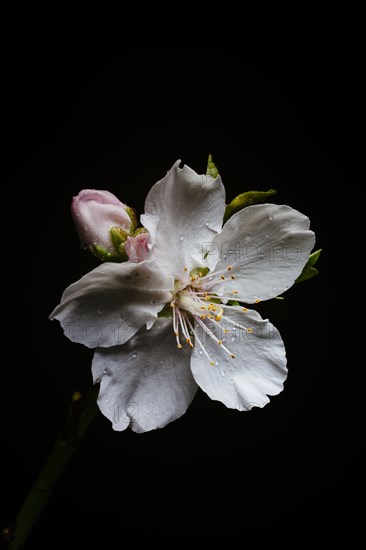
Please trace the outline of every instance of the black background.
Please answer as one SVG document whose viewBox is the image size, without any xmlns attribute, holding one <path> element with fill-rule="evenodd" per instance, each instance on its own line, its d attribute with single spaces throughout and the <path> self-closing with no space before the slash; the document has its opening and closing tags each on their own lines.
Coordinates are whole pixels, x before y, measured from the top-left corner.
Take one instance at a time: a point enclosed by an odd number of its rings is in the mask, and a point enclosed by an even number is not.
<svg viewBox="0 0 366 550">
<path fill-rule="evenodd" d="M 83 547 L 96 540 L 104 547 L 121 544 L 127 534 L 165 537 L 242 535 L 247 529 L 282 528 L 299 522 L 307 527 L 358 521 L 352 495 L 356 494 L 360 456 L 359 399 L 353 340 L 357 334 L 356 310 L 357 276 L 351 261 L 339 278 L 342 251 L 348 250 L 353 233 L 352 216 L 346 213 L 344 196 L 350 187 L 348 167 L 349 127 L 354 81 L 346 51 L 341 47 L 291 50 L 253 55 L 242 49 L 134 49 L 66 48 L 62 42 L 25 49 L 15 62 L 9 59 L 8 89 L 10 188 L 15 194 L 20 181 L 30 196 L 21 205 L 22 219 L 19 223 L 23 253 L 9 264 L 20 266 L 21 283 L 15 283 L 16 296 L 21 298 L 10 326 L 4 400 L 5 476 L 1 493 L 6 495 L 2 525 L 10 523 L 64 423 L 72 392 L 90 387 L 92 351 L 66 340 L 58 324 L 47 319 L 65 287 L 99 263 L 80 248 L 70 215 L 70 200 L 83 188 L 108 189 L 142 214 L 145 196 L 153 183 L 162 177 L 178 158 L 201 174 L 205 171 L 208 152 L 212 153 L 222 176 L 229 200 L 244 190 L 276 188 L 278 193 L 273 202 L 288 204 L 309 216 L 317 238 L 316 248 L 322 248 L 319 277 L 290 289 L 285 300 L 260 304 L 259 310 L 280 329 L 287 349 L 289 374 L 284 391 L 263 409 L 247 413 L 228 410 L 199 391 L 185 416 L 161 430 L 143 434 L 113 432 L 109 421 L 99 414 L 56 489 L 46 512 L 32 534 L 28 548 Z"/>
</svg>

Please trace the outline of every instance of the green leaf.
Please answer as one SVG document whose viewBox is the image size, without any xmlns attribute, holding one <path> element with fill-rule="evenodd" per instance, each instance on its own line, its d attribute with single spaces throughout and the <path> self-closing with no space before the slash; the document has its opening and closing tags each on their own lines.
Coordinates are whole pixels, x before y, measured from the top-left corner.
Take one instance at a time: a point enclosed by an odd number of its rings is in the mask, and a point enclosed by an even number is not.
<svg viewBox="0 0 366 550">
<path fill-rule="evenodd" d="M 269 189 L 268 191 L 248 191 L 241 194 L 234 198 L 226 207 L 224 217 L 224 223 L 234 214 L 244 208 L 248 206 L 256 204 L 265 202 L 269 197 L 277 193 L 277 191 L 273 189 Z"/>
<path fill-rule="evenodd" d="M 240 306 L 241 304 L 237 301 L 233 300 L 229 300 L 227 303 L 229 304 L 227 305 L 234 306 Z"/>
<path fill-rule="evenodd" d="M 305 266 L 302 272 L 296 280 L 295 283 L 303 282 L 304 281 L 309 279 L 313 277 L 319 273 L 318 269 L 314 267 L 314 266 L 318 260 L 319 257 L 322 249 L 320 249 L 309 255 L 308 261 Z"/>
<path fill-rule="evenodd" d="M 206 171 L 206 175 L 208 175 L 215 179 L 219 174 L 219 172 L 214 162 L 213 161 L 211 153 L 210 155 L 209 153 L 207 167 Z"/>
</svg>

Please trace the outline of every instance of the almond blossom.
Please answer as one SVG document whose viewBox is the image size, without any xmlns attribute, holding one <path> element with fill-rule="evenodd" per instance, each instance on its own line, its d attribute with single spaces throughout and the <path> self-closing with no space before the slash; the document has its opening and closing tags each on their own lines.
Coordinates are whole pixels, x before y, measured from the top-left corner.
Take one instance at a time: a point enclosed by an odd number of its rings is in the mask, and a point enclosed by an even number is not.
<svg viewBox="0 0 366 550">
<path fill-rule="evenodd" d="M 141 221 L 146 231 L 126 243 L 126 251 L 130 248 L 130 260 L 122 263 L 104 263 L 67 288 L 50 318 L 59 320 L 66 334 L 71 340 L 96 349 L 92 365 L 94 382 L 100 382 L 98 404 L 103 414 L 110 419 L 115 430 L 121 431 L 130 426 L 135 432 L 144 432 L 165 426 L 185 413 L 199 386 L 211 398 L 233 409 L 245 410 L 266 405 L 270 397 L 281 392 L 287 373 L 285 348 L 278 330 L 249 305 L 273 298 L 285 292 L 296 280 L 306 263 L 315 241 L 314 233 L 309 230 L 309 218 L 285 205 L 265 204 L 250 206 L 236 213 L 223 225 L 225 206 L 225 192 L 221 179 L 199 174 L 177 161 L 163 179 L 157 182 L 148 193 Z"/>
</svg>

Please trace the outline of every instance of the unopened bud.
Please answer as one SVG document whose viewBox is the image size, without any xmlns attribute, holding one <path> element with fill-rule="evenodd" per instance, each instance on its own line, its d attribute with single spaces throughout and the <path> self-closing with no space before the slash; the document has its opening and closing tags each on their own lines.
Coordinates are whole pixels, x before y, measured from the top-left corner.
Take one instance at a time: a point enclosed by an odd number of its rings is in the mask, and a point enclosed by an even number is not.
<svg viewBox="0 0 366 550">
<path fill-rule="evenodd" d="M 82 242 L 86 244 L 90 251 L 102 261 L 122 261 L 128 259 L 124 252 L 123 245 L 129 235 L 135 231 L 137 223 L 135 212 L 129 207 L 120 202 L 118 198 L 108 191 L 87 189 L 81 191 L 73 200 L 71 210 L 74 222 L 80 238 Z"/>
</svg>

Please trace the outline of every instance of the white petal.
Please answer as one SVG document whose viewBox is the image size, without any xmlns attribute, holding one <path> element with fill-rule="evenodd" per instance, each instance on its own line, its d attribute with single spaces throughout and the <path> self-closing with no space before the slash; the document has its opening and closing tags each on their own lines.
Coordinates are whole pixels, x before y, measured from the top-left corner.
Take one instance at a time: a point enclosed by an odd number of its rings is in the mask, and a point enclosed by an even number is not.
<svg viewBox="0 0 366 550">
<path fill-rule="evenodd" d="M 155 257 L 157 261 L 169 274 L 173 274 L 176 279 L 181 279 L 186 266 L 188 273 L 192 268 L 209 264 L 204 259 L 206 251 L 210 249 L 210 244 L 214 236 L 221 230 L 225 206 L 225 191 L 220 177 L 215 179 L 205 175 L 199 175 L 187 166 L 179 168 L 180 161 L 177 161 L 165 177 L 154 185 L 148 194 L 145 205 L 145 214 L 141 218 L 142 223 L 150 232 L 154 246 Z"/>
<path fill-rule="evenodd" d="M 225 314 L 235 325 L 221 319 L 222 331 L 210 321 L 208 325 L 218 338 L 223 341 L 221 346 L 204 333 L 200 327 L 196 326 L 197 333 L 215 364 L 212 366 L 204 354 L 200 354 L 200 347 L 196 344 L 192 353 L 191 364 L 192 373 L 197 383 L 212 399 L 220 401 L 230 408 L 241 410 L 250 410 L 253 406 L 262 407 L 269 402 L 268 395 L 277 395 L 283 388 L 283 384 L 287 376 L 285 348 L 278 330 L 267 320 L 263 320 L 257 312 L 248 309 L 245 314 L 240 307 L 225 307 Z M 232 359 L 224 350 L 223 345 L 236 357 Z M 252 329 L 250 334 L 239 325 Z M 231 330 L 228 334 L 223 333 L 223 329 Z"/>
<path fill-rule="evenodd" d="M 121 264 L 111 263 L 103 264 L 84 276 L 78 281 L 68 287 L 62 295 L 61 302 L 50 315 L 50 319 L 59 319 L 66 336 L 71 340 L 85 345 L 90 348 L 114 346 L 125 342 L 132 336 L 146 323 L 152 324 L 156 320 L 157 314 L 171 298 L 170 290 L 173 286 L 174 282 L 163 274 L 150 262 L 135 263 L 125 262 Z"/>
<path fill-rule="evenodd" d="M 279 295 L 289 288 L 301 272 L 307 261 L 315 241 L 314 233 L 309 230 L 310 220 L 298 211 L 283 205 L 266 204 L 247 207 L 230 218 L 223 228 L 220 234 L 214 238 L 215 252 L 219 259 L 215 270 L 225 269 L 229 265 L 234 266 L 229 274 L 235 276 L 235 281 L 229 278 L 218 286 L 215 290 L 219 293 L 224 291 L 226 298 L 233 299 L 232 291 L 237 291 L 235 299 L 247 303 L 269 299 Z"/>
<path fill-rule="evenodd" d="M 177 349 L 171 320 L 159 319 L 149 332 L 144 327 L 125 345 L 112 348 L 95 350 L 92 368 L 94 382 L 101 381 L 98 404 L 102 413 L 112 421 L 114 430 L 121 431 L 130 426 L 134 432 L 144 432 L 162 427 L 183 415 L 194 397 L 197 387 L 189 367 L 190 355 L 190 348 Z"/>
</svg>

